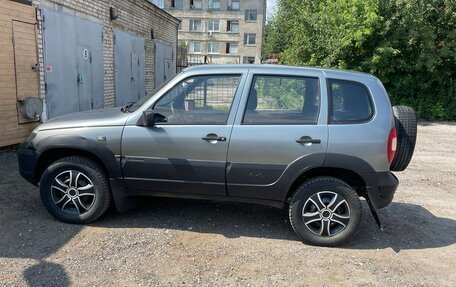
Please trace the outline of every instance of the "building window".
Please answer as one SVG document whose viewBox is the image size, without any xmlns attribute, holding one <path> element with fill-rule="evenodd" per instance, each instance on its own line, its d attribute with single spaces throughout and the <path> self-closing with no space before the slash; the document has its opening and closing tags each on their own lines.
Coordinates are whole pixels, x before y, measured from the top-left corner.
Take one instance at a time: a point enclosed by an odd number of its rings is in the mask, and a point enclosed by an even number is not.
<svg viewBox="0 0 456 287">
<path fill-rule="evenodd" d="M 246 10 L 245 13 L 245 21 L 257 21 L 257 10 Z"/>
<path fill-rule="evenodd" d="M 202 9 L 202 0 L 190 0 L 190 8 L 193 9 Z"/>
<path fill-rule="evenodd" d="M 208 20 L 207 25 L 207 31 L 219 31 L 219 20 Z"/>
<path fill-rule="evenodd" d="M 191 53 L 201 53 L 201 43 L 197 42 L 191 42 L 189 43 L 188 52 Z"/>
<path fill-rule="evenodd" d="M 239 21 L 237 20 L 228 20 L 227 23 L 227 32 L 233 32 L 238 33 L 239 31 Z"/>
<path fill-rule="evenodd" d="M 171 0 L 171 7 L 177 9 L 182 9 L 183 7 L 183 0 Z"/>
<path fill-rule="evenodd" d="M 229 0 L 228 5 L 228 10 L 239 10 L 240 8 L 240 0 Z"/>
<path fill-rule="evenodd" d="M 151 2 L 155 5 L 160 8 L 164 8 L 164 0 L 153 0 L 149 1 Z"/>
<path fill-rule="evenodd" d="M 208 42 L 207 46 L 207 50 L 208 54 L 218 54 L 219 52 L 219 43 L 217 42 Z"/>
<path fill-rule="evenodd" d="M 229 54 L 237 54 L 238 52 L 238 43 L 232 42 L 228 42 L 230 43 L 226 43 L 226 53 Z"/>
<path fill-rule="evenodd" d="M 246 64 L 254 64 L 255 62 L 255 57 L 253 56 L 244 56 L 243 59 L 243 63 Z"/>
<path fill-rule="evenodd" d="M 252 46 L 256 44 L 256 34 L 254 33 L 245 33 L 244 36 L 244 44 L 247 45 L 252 45 Z"/>
<path fill-rule="evenodd" d="M 192 31 L 201 31 L 201 20 L 190 20 L 190 25 L 189 30 Z"/>
<path fill-rule="evenodd" d="M 220 8 L 220 0 L 209 0 L 209 9 L 214 10 L 219 10 Z"/>
</svg>

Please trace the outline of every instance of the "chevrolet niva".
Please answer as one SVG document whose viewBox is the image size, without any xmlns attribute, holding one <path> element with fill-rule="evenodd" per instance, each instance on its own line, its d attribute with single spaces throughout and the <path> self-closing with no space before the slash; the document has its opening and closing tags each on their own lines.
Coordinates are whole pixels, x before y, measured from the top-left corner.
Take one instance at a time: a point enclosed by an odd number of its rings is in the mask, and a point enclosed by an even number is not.
<svg viewBox="0 0 456 287">
<path fill-rule="evenodd" d="M 377 223 L 381 225 L 376 211 L 390 204 L 399 182 L 391 171 L 403 171 L 412 159 L 416 138 L 416 118 L 413 109 L 403 106 L 392 107 L 388 96 L 380 80 L 369 74 L 339 70 L 269 65 L 207 65 L 188 68 L 165 83 L 154 92 L 125 107 L 86 111 L 57 117 L 39 125 L 19 148 L 18 155 L 20 173 L 28 181 L 39 186 L 42 201 L 49 213 L 59 220 L 70 223 L 90 223 L 105 213 L 112 201 L 120 213 L 132 208 L 138 196 L 176 197 L 257 203 L 288 209 L 291 226 L 305 243 L 326 246 L 335 246 L 345 242 L 354 235 L 360 224 L 362 209 L 360 197 L 365 198 Z"/>
</svg>

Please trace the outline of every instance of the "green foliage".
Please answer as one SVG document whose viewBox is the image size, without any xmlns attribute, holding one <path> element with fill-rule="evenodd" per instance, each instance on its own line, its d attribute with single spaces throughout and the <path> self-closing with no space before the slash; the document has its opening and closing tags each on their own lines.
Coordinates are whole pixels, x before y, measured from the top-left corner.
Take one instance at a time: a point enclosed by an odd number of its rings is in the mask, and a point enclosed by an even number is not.
<svg viewBox="0 0 456 287">
<path fill-rule="evenodd" d="M 373 74 L 381 79 L 389 93 L 393 104 L 405 104 L 414 107 L 420 118 L 456 120 L 456 90 L 455 83 L 456 61 L 456 2 L 452 0 L 304 0 L 297 1 L 286 0 L 278 0 L 277 14 L 267 24 L 265 30 L 264 56 L 270 53 L 278 53 L 282 64 L 330 67 L 363 71 Z"/>
<path fill-rule="evenodd" d="M 305 83 L 303 80 L 291 78 L 265 77 L 259 77 L 255 83 L 255 88 L 258 94 L 259 101 L 258 104 L 258 108 L 268 110 L 270 109 L 299 110 L 303 109 L 305 89 Z"/>
</svg>

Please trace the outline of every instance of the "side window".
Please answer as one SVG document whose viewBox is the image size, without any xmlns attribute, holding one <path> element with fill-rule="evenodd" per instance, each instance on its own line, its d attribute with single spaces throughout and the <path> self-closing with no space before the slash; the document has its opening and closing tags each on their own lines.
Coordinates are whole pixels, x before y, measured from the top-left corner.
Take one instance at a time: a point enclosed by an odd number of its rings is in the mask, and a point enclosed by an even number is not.
<svg viewBox="0 0 456 287">
<path fill-rule="evenodd" d="M 249 94 L 243 121 L 243 124 L 252 125 L 262 125 L 317 124 L 320 102 L 320 95 L 319 82 L 318 78 L 286 76 L 276 76 L 256 75 L 253 79 Z"/>
<path fill-rule="evenodd" d="M 360 83 L 350 81 L 331 79 L 328 80 L 329 102 L 330 108 L 329 123 L 335 124 L 356 123 L 366 122 L 372 118 L 373 114 L 373 108 L 370 94 L 366 86 Z"/>
<path fill-rule="evenodd" d="M 210 75 L 206 76 L 198 76 L 187 78 L 175 86 L 157 101 L 153 108 L 157 112 L 167 117 L 167 124 L 180 125 L 222 125 L 226 124 L 234 97 L 236 93 L 240 78 L 240 75 Z"/>
</svg>

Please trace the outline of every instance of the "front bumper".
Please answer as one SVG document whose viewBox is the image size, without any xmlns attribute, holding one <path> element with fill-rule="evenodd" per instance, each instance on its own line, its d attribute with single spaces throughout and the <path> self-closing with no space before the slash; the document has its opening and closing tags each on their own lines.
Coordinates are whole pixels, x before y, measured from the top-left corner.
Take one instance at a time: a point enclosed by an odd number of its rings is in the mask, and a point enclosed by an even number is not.
<svg viewBox="0 0 456 287">
<path fill-rule="evenodd" d="M 32 184 L 37 185 L 37 181 L 35 177 L 35 173 L 37 161 L 40 154 L 33 149 L 29 147 L 26 143 L 20 145 L 18 152 L 18 156 L 19 172 L 22 177 Z"/>
<path fill-rule="evenodd" d="M 367 193 L 372 204 L 376 209 L 380 209 L 385 207 L 390 204 L 394 196 L 396 190 L 399 184 L 397 177 L 389 171 L 386 172 L 370 173 L 362 175 L 366 183 L 366 187 Z"/>
</svg>

